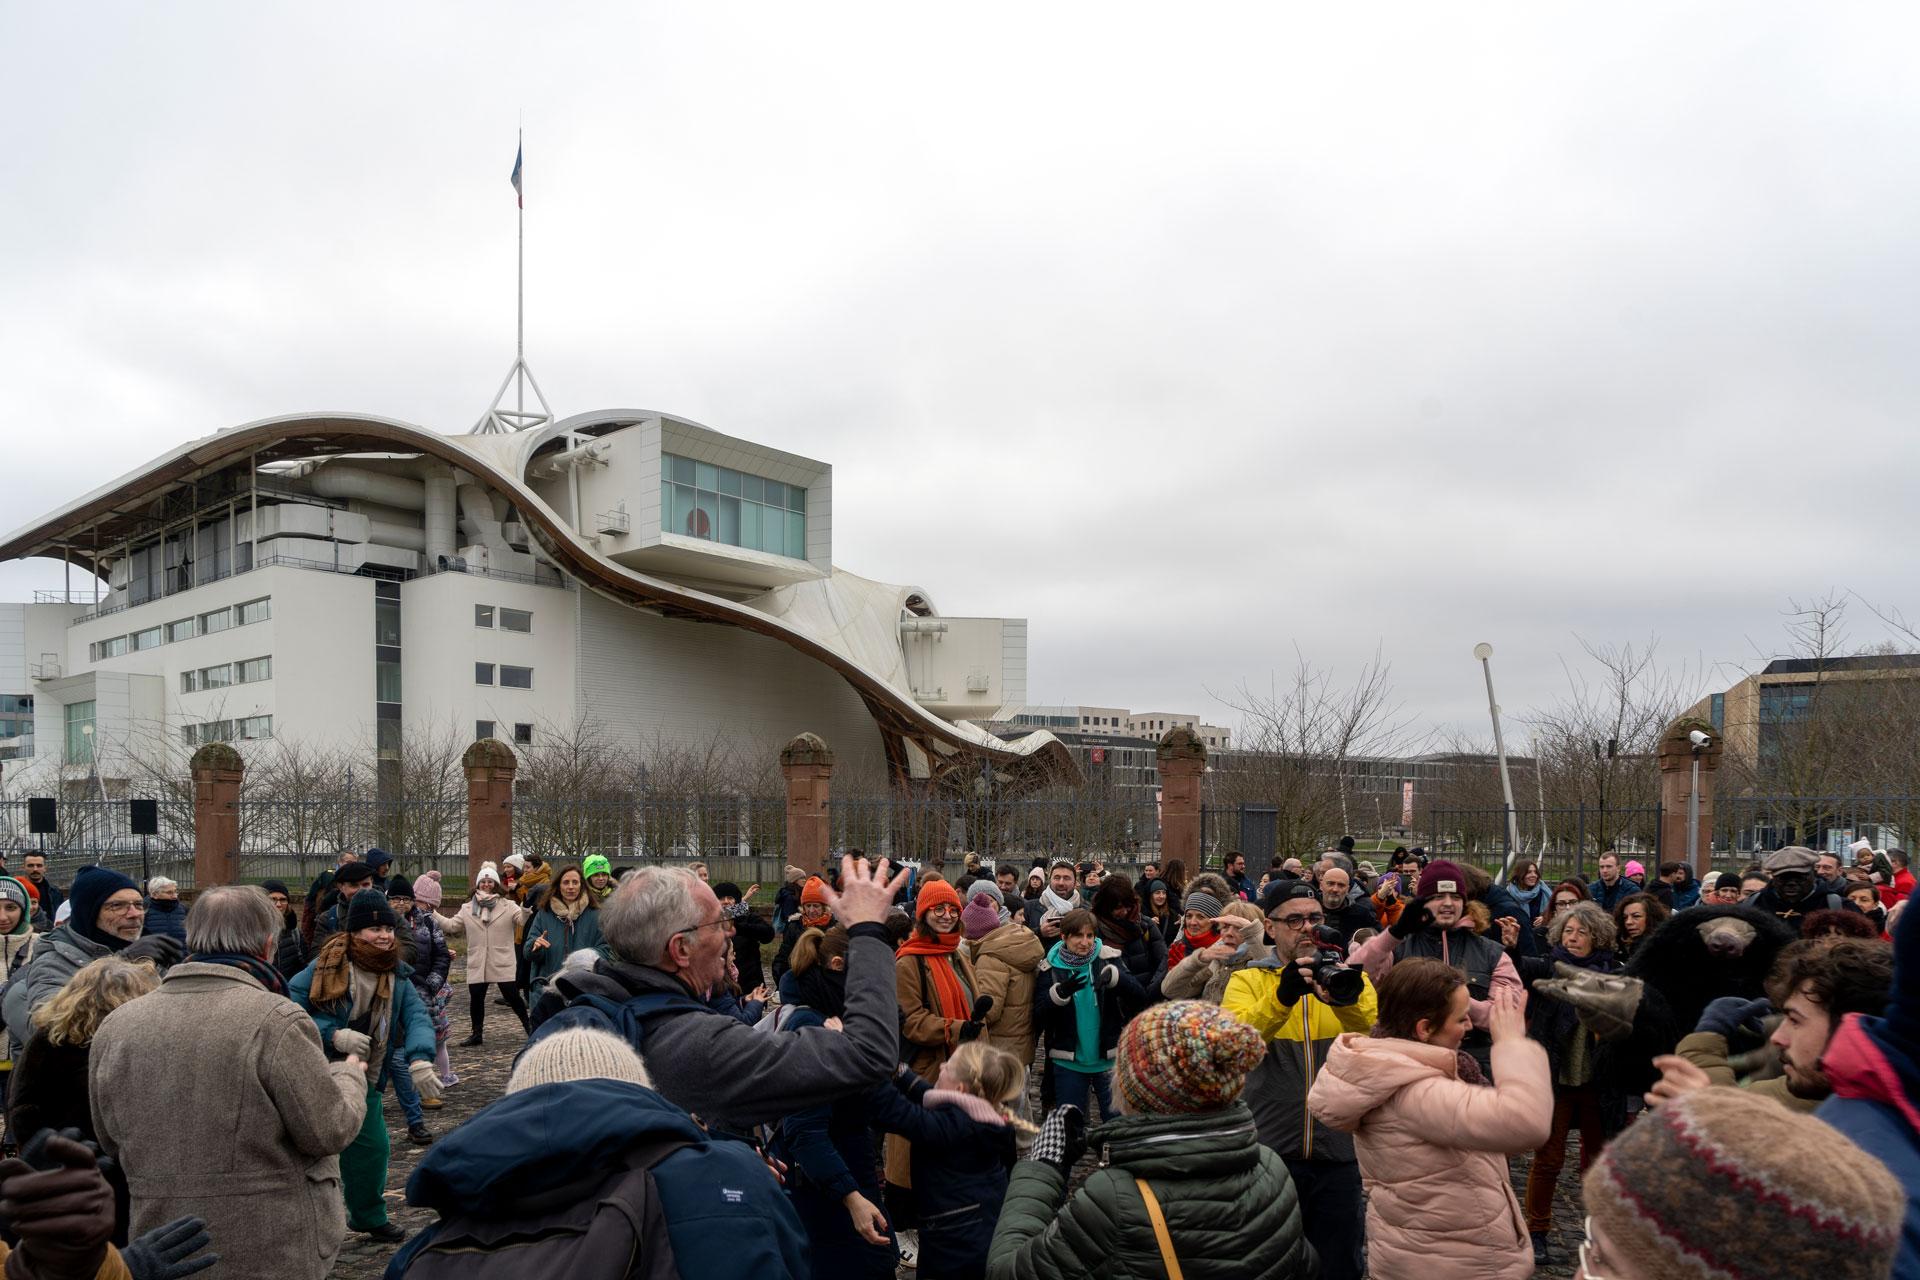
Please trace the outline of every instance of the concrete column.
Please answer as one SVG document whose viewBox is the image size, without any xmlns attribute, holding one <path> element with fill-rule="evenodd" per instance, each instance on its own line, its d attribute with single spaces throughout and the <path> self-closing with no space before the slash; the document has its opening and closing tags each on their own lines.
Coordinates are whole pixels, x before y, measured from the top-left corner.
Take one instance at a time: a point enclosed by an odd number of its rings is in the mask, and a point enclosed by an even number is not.
<svg viewBox="0 0 1920 1280">
<path fill-rule="evenodd" d="M 215 742 L 199 747 L 189 761 L 194 798 L 195 851 L 193 888 L 198 891 L 239 881 L 239 795 L 245 767 L 240 754 L 229 744 Z"/>
<path fill-rule="evenodd" d="M 1692 869 L 1696 879 L 1704 875 L 1708 866 L 1714 819 L 1713 802 L 1717 769 L 1722 749 L 1722 735 L 1708 722 L 1684 717 L 1667 728 L 1658 746 L 1661 793 L 1661 859 L 1669 861 L 1687 861 L 1688 804 L 1695 753 L 1688 735 L 1698 729 L 1711 735 L 1709 744 L 1698 752 L 1699 765 L 1698 858 Z M 1657 874 L 1657 868 L 1650 868 L 1650 875 Z"/>
<path fill-rule="evenodd" d="M 1163 736 L 1156 750 L 1156 760 L 1160 783 L 1160 860 L 1162 867 L 1171 858 L 1182 858 L 1190 875 L 1200 869 L 1202 809 L 1202 781 L 1206 766 L 1207 752 L 1204 742 L 1185 727 L 1175 727 Z"/>
<path fill-rule="evenodd" d="M 512 852 L 512 819 L 511 806 L 517 761 L 510 747 L 496 738 L 476 740 L 463 754 L 463 763 L 468 785 L 468 822 L 469 886 L 485 861 L 499 863 Z"/>
<path fill-rule="evenodd" d="M 821 737 L 809 732 L 798 735 L 780 752 L 780 764 L 786 787 L 787 863 L 824 876 L 828 872 L 831 853 L 829 807 L 834 754 Z"/>
</svg>

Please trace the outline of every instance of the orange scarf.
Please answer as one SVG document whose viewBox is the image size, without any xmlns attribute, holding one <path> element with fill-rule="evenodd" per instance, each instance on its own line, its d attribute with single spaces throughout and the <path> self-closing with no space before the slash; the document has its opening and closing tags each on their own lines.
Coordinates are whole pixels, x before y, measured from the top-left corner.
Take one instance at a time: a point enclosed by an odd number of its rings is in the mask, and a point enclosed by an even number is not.
<svg viewBox="0 0 1920 1280">
<path fill-rule="evenodd" d="M 927 957 L 930 962 L 924 967 L 932 976 L 934 989 L 932 1002 L 939 1016 L 963 1022 L 971 1017 L 973 998 L 953 958 L 961 934 L 957 932 L 930 939 L 917 933 L 899 948 L 896 955 Z"/>
</svg>

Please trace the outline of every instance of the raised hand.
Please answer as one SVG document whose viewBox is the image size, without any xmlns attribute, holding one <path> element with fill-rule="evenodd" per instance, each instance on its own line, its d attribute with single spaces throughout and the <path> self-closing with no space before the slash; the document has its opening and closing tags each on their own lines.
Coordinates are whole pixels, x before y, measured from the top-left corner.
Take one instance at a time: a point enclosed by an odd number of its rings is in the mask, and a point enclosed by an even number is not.
<svg viewBox="0 0 1920 1280">
<path fill-rule="evenodd" d="M 883 923 L 891 911 L 894 897 L 907 883 L 910 872 L 904 869 L 890 879 L 886 876 L 889 864 L 883 857 L 872 862 L 847 855 L 842 858 L 841 887 L 838 891 L 830 885 L 823 886 L 828 905 L 838 922 L 847 927 L 863 923 Z"/>
<path fill-rule="evenodd" d="M 1643 1097 L 1647 1107 L 1655 1107 L 1661 1103 L 1710 1086 L 1712 1082 L 1703 1070 L 1680 1055 L 1660 1055 L 1653 1058 L 1653 1064 L 1663 1075 Z"/>
</svg>

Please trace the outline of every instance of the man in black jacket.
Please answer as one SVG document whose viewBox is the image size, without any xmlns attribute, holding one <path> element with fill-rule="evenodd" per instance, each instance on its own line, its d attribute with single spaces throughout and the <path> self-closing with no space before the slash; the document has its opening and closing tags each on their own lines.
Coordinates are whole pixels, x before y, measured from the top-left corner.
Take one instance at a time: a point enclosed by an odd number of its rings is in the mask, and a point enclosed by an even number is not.
<svg viewBox="0 0 1920 1280">
<path fill-rule="evenodd" d="M 743 893 L 737 885 L 729 882 L 712 885 L 715 895 L 733 923 L 733 959 L 742 991 L 749 994 L 765 983 L 765 970 L 761 947 L 775 939 L 776 932 L 772 923 L 758 915 L 752 908 L 750 900 L 758 885 Z"/>
<path fill-rule="evenodd" d="M 1350 944 L 1354 933 L 1363 928 L 1379 928 L 1378 920 L 1365 898 L 1355 901 L 1350 898 L 1351 881 L 1348 872 L 1333 864 L 1322 871 L 1319 881 L 1319 894 L 1326 917 L 1325 925 L 1338 933 L 1343 947 Z"/>
</svg>

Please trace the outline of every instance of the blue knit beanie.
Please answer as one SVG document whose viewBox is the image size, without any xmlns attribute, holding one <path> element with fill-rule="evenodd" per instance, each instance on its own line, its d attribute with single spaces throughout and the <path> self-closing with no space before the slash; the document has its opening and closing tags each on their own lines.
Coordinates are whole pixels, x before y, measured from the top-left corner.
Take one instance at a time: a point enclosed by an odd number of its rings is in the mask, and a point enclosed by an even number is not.
<svg viewBox="0 0 1920 1280">
<path fill-rule="evenodd" d="M 76 874 L 68 895 L 71 911 L 68 927 L 74 933 L 116 951 L 128 945 L 128 941 L 98 929 L 97 920 L 102 907 L 115 892 L 139 888 L 131 878 L 110 868 L 95 865 L 84 867 Z"/>
</svg>

